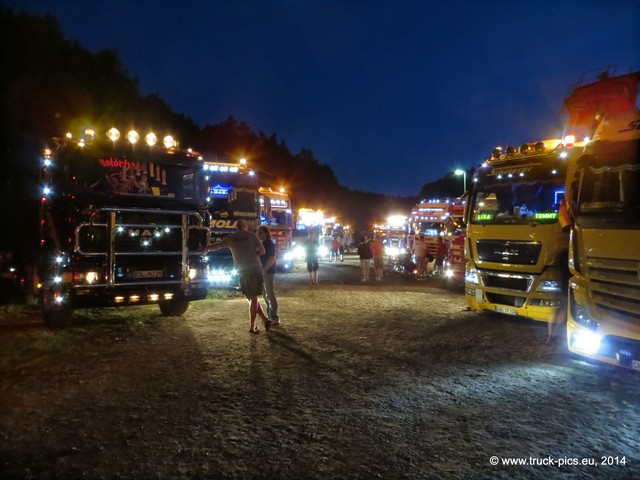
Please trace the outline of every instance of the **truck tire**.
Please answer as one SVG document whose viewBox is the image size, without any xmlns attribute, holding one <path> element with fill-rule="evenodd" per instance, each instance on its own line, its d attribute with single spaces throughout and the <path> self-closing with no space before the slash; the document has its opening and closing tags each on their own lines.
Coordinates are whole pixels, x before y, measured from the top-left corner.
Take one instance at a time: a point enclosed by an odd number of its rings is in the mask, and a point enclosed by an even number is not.
<svg viewBox="0 0 640 480">
<path fill-rule="evenodd" d="M 184 314 L 188 308 L 189 304 L 189 300 L 174 300 L 170 301 L 160 302 L 159 305 L 160 310 L 163 316 L 180 316 Z"/>
</svg>

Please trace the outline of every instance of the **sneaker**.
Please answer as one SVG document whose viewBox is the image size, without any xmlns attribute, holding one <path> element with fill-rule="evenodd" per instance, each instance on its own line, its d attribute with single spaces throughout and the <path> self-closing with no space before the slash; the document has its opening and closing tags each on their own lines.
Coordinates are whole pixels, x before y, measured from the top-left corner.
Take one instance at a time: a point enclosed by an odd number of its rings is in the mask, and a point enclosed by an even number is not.
<svg viewBox="0 0 640 480">
<path fill-rule="evenodd" d="M 268 320 L 263 320 L 266 332 L 267 330 L 268 332 L 271 328 L 272 324 L 271 320 L 267 319 Z"/>
</svg>

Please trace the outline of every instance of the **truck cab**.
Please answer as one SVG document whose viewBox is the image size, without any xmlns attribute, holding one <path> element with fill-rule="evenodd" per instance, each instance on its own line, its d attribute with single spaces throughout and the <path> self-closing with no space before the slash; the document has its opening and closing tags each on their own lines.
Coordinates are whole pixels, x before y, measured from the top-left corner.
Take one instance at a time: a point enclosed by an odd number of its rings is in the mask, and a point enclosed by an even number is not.
<svg viewBox="0 0 640 480">
<path fill-rule="evenodd" d="M 465 272 L 465 288 L 467 305 L 473 310 L 487 310 L 509 315 L 528 317 L 539 321 L 552 322 L 562 305 L 562 298 L 565 288 L 569 234 L 561 214 L 561 207 L 565 192 L 565 179 L 568 165 L 581 150 L 581 145 L 575 144 L 573 140 L 552 139 L 524 144 L 519 148 L 509 147 L 503 152 L 501 148 L 496 148 L 474 175 L 467 212 L 466 250 L 468 259 Z"/>
<path fill-rule="evenodd" d="M 574 222 L 572 227 L 569 254 L 570 271 L 567 325 L 568 349 L 577 355 L 640 371 L 640 111 L 635 111 L 605 117 L 568 178 L 574 192 L 570 206 Z"/>
<path fill-rule="evenodd" d="M 148 145 L 136 144 L 140 136 L 135 132 L 128 132 L 129 141 L 120 139 L 119 131 L 111 129 L 107 135 L 99 135 L 91 128 L 79 137 L 68 136 L 57 140 L 54 150 L 46 150 L 41 163 L 40 250 L 36 273 L 39 299 L 45 323 L 52 327 L 63 327 L 71 323 L 73 310 L 77 308 L 158 304 L 163 315 L 180 315 L 186 311 L 190 301 L 205 298 L 207 294 L 206 276 L 199 252 L 207 242 L 207 230 L 203 222 L 203 191 L 201 161 L 196 153 L 178 150 L 172 137 L 164 147 L 156 145 L 154 134 L 147 135 Z"/>
</svg>

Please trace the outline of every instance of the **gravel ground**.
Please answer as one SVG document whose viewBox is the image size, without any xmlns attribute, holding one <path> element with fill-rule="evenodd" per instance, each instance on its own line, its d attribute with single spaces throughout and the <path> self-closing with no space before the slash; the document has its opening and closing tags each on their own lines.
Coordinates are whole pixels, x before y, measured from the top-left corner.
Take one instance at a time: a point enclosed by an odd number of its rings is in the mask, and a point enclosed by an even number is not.
<svg viewBox="0 0 640 480">
<path fill-rule="evenodd" d="M 462 291 L 431 280 L 421 281 L 397 274 L 388 274 L 382 284 L 361 283 L 354 256 L 341 263 L 321 263 L 320 286 L 312 286 L 302 268 L 276 277 L 283 326 L 257 335 L 248 334 L 247 302 L 232 292 L 218 293 L 193 304 L 182 318 L 161 318 L 156 307 L 80 311 L 73 327 L 60 333 L 44 330 L 33 310 L 13 307 L 0 314 L 0 479 L 148 479 L 291 479 L 564 478 L 607 479 L 640 478 L 640 377 L 636 372 L 589 364 L 572 358 L 562 346 L 545 346 L 546 324 L 466 311 Z M 516 466 L 502 464 L 512 458 L 529 464 Z M 597 466 L 565 464 L 593 461 Z"/>
</svg>

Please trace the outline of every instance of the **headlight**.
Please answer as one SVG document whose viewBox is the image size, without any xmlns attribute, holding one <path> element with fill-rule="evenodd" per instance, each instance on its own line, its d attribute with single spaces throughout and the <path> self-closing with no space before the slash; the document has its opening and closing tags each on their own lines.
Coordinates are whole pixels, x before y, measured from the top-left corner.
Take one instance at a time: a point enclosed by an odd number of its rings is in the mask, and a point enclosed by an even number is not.
<svg viewBox="0 0 640 480">
<path fill-rule="evenodd" d="M 325 246 L 323 245 L 319 247 L 319 255 L 322 257 L 327 256 L 329 252 L 328 248 Z"/>
<path fill-rule="evenodd" d="M 579 350 L 583 351 L 588 354 L 593 354 L 597 353 L 600 348 L 602 337 L 595 333 L 587 330 L 583 330 L 574 333 L 571 338 L 571 343 L 573 347 Z"/>
<path fill-rule="evenodd" d="M 300 246 L 297 246 L 294 250 L 294 252 L 295 258 L 300 259 L 304 259 L 305 257 L 305 252 L 304 247 Z"/>
<path fill-rule="evenodd" d="M 289 261 L 289 262 L 295 259 L 295 255 L 294 252 L 290 251 L 285 252 L 285 253 L 283 257 L 285 261 Z"/>
<path fill-rule="evenodd" d="M 472 268 L 467 268 L 465 272 L 465 281 L 466 283 L 475 284 L 479 284 L 478 277 L 477 269 L 474 267 L 470 267 Z"/>
<path fill-rule="evenodd" d="M 237 274 L 236 270 L 211 269 L 208 274 L 208 281 L 212 283 L 223 284 L 230 283 L 234 278 Z"/>
<path fill-rule="evenodd" d="M 95 270 L 83 272 L 77 272 L 73 274 L 73 282 L 77 284 L 93 285 L 100 282 L 102 278 L 100 272 Z"/>
<path fill-rule="evenodd" d="M 93 284 L 97 282 L 99 278 L 99 276 L 98 272 L 94 271 L 90 271 L 85 274 L 85 279 L 87 284 Z"/>
<path fill-rule="evenodd" d="M 552 293 L 560 293 L 562 290 L 560 281 L 554 280 L 542 280 L 537 288 L 537 292 Z"/>
<path fill-rule="evenodd" d="M 598 322 L 590 318 L 590 316 L 586 308 L 581 304 L 575 301 L 573 289 L 569 292 L 571 293 L 570 305 L 571 313 L 572 318 L 579 324 L 591 330 L 596 331 L 598 327 Z"/>
<path fill-rule="evenodd" d="M 386 254 L 390 256 L 398 256 L 400 253 L 400 249 L 397 247 L 387 246 L 385 249 Z"/>
</svg>

